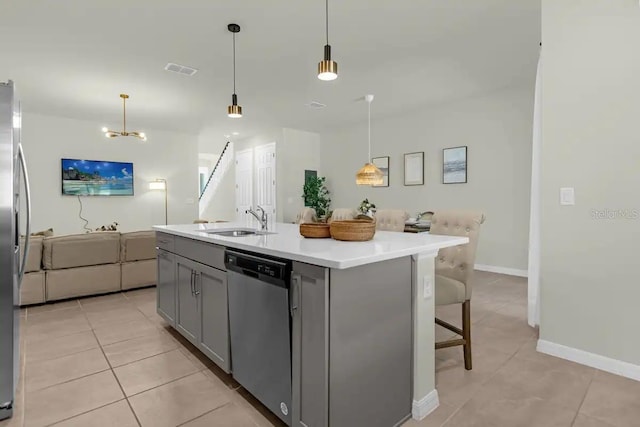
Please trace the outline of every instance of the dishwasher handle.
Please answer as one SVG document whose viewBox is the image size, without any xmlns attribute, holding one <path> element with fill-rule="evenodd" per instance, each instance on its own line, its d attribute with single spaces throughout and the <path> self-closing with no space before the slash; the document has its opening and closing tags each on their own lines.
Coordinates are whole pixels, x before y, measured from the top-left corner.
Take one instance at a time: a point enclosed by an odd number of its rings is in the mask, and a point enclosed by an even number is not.
<svg viewBox="0 0 640 427">
<path fill-rule="evenodd" d="M 246 269 L 242 269 L 242 274 L 258 279 L 260 279 L 260 274 L 256 272 Z"/>
</svg>

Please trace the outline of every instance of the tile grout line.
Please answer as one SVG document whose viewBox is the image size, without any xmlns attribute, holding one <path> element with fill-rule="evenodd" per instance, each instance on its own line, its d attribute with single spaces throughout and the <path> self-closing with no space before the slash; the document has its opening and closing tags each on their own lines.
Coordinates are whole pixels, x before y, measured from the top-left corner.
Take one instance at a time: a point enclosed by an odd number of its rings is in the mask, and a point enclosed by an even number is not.
<svg viewBox="0 0 640 427">
<path fill-rule="evenodd" d="M 227 402 L 208 411 L 194 418 L 185 421 L 177 425 L 177 427 L 181 427 L 191 422 L 204 417 L 205 416 L 221 409 L 228 405 L 230 405 L 233 403 L 231 400 Z M 255 426 L 256 427 L 258 427 L 257 422 L 256 424 L 252 418 L 251 421 Z"/>
<path fill-rule="evenodd" d="M 132 412 L 137 423 L 141 427 L 142 425 L 128 398 L 128 397 L 123 388 L 118 377 L 117 376 L 108 358 L 107 357 L 101 344 L 99 343 L 101 351 L 109 367 L 111 372 L 117 383 L 124 397 L 124 399 Z M 94 330 L 92 328 L 92 332 L 94 335 L 95 339 L 99 342 Z"/>
<path fill-rule="evenodd" d="M 116 366 L 112 366 L 112 370 L 118 369 L 136 363 L 153 358 L 154 357 L 160 356 L 174 351 L 179 351 L 181 350 L 178 347 L 148 356 L 132 361 L 126 363 L 121 365 Z"/>
<path fill-rule="evenodd" d="M 588 385 L 581 400 L 580 405 L 579 405 L 571 425 L 573 426 L 575 423 L 580 413 L 580 411 L 585 401 L 591 387 L 597 374 L 597 370 L 594 369 Z"/>
<path fill-rule="evenodd" d="M 30 390 L 31 393 L 34 393 L 49 389 L 50 388 L 62 385 L 67 384 L 74 381 L 86 378 L 93 375 L 109 371 L 110 369 L 111 368 L 108 368 L 97 371 L 71 379 L 67 380 L 54 384 L 35 390 Z"/>
<path fill-rule="evenodd" d="M 97 407 L 72 416 L 54 422 L 46 425 L 46 427 L 50 427 L 55 426 L 63 422 L 71 420 L 75 418 L 89 413 L 106 407 L 126 400 L 126 398 L 124 398 Z"/>
<path fill-rule="evenodd" d="M 64 384 L 96 374 L 104 372 L 111 369 L 109 366 L 105 369 L 99 370 L 88 374 L 79 376 L 68 380 L 53 384 L 34 390 L 30 390 L 30 392 L 36 392 L 48 389 L 52 387 Z M 84 353 L 98 349 L 97 347 L 95 348 L 87 349 L 78 352 L 63 356 L 55 358 L 36 362 L 38 363 L 61 359 L 61 358 L 74 356 L 79 354 Z M 26 368 L 26 362 L 25 364 L 25 370 Z"/>
<path fill-rule="evenodd" d="M 451 420 L 452 420 L 455 415 L 461 410 L 464 405 L 464 404 L 456 408 L 454 408 L 454 410 L 452 414 L 448 417 L 445 420 L 440 426 L 441 427 L 446 427 L 446 424 Z M 466 402 L 465 403 L 466 405 Z"/>
<path fill-rule="evenodd" d="M 197 371 L 187 374 L 171 380 L 167 382 L 136 393 L 129 396 L 128 397 L 125 393 L 125 397 L 128 401 L 129 398 L 134 397 L 152 390 L 156 389 L 183 379 L 193 375 L 195 375 L 199 373 L 203 373 L 204 370 L 197 370 Z"/>
<path fill-rule="evenodd" d="M 124 397 L 123 398 L 92 409 L 55 422 L 50 425 L 62 422 L 113 404 L 125 400 L 133 414 L 139 426 L 142 425 L 130 402 L 109 360 L 106 356 L 103 346 L 98 339 L 94 328 L 87 315 L 87 311 L 77 298 L 76 301 L 78 307 L 69 307 L 44 312 L 41 314 L 57 312 L 65 310 L 79 308 L 90 329 L 57 336 L 50 338 L 60 338 L 88 332 L 90 331 L 98 346 L 96 347 L 45 360 L 55 360 L 94 350 L 99 348 L 107 364 L 108 368 L 75 378 L 29 392 L 36 392 L 101 373 L 111 371 Z M 24 356 L 25 360 L 23 376 L 23 401 L 26 401 L 26 373 L 27 369 L 26 364 L 26 350 L 28 341 L 25 335 L 24 342 Z M 145 320 L 149 321 L 154 326 L 154 330 L 166 333 L 162 328 L 154 324 L 150 318 L 143 312 L 125 295 L 121 293 L 127 302 L 131 302 L 133 307 L 144 316 Z M 168 337 L 175 342 L 176 347 L 170 350 L 151 356 L 140 359 L 138 361 L 170 352 L 172 351 L 179 350 L 180 343 L 172 337 Z M 107 344 L 105 346 L 124 342 L 143 337 L 144 335 L 139 336 Z M 26 412 L 25 404 L 23 404 L 23 415 L 22 424 L 24 427 Z M 25 313 L 25 324 L 28 324 L 28 308 Z M 193 361 L 189 360 L 186 355 L 181 352 L 194 367 L 198 368 Z M 165 384 L 173 382 L 186 377 L 187 375 L 171 381 Z M 190 375 L 207 370 L 207 368 L 195 372 Z M 121 366 L 137 362 L 133 361 Z M 151 388 L 156 388 L 161 386 Z"/>
<path fill-rule="evenodd" d="M 94 346 L 96 347 L 87 348 L 75 351 L 71 353 L 65 354 L 60 355 L 44 359 L 37 359 L 34 361 L 28 361 L 27 363 L 33 364 L 36 363 L 43 363 L 68 357 L 93 350 L 98 349 L 99 345 Z M 90 331 L 85 331 L 88 332 Z"/>
</svg>

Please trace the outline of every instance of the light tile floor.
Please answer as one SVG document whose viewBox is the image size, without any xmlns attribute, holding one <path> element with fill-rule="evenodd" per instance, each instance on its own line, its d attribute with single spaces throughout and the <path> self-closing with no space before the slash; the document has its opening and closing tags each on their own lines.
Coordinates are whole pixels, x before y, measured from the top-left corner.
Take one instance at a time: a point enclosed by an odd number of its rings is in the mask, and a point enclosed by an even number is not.
<svg viewBox="0 0 640 427">
<path fill-rule="evenodd" d="M 22 313 L 22 374 L 13 419 L 0 422 L 0 427 L 63 426 L 227 426 L 248 427 L 282 425 L 275 416 L 173 330 L 156 313 L 154 288 L 26 308 Z M 436 377 L 441 406 L 422 422 L 408 421 L 403 426 L 490 427 L 540 426 L 613 427 L 640 426 L 640 383 L 535 352 L 537 332 L 526 324 L 526 279 L 477 271 L 474 281 L 474 294 L 472 299 L 473 371 L 464 371 L 461 347 L 436 351 Z M 460 306 L 437 308 L 438 317 L 459 324 Z M 449 332 L 437 326 L 437 339 L 449 338 Z"/>
</svg>

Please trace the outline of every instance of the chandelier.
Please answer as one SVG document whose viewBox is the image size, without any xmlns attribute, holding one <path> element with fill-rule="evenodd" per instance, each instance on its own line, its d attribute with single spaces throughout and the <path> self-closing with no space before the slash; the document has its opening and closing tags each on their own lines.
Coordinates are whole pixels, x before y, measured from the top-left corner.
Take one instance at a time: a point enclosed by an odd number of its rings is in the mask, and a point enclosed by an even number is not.
<svg viewBox="0 0 640 427">
<path fill-rule="evenodd" d="M 130 131 L 126 131 L 126 101 L 130 96 L 126 94 L 120 94 L 120 98 L 122 98 L 123 102 L 123 131 L 117 131 L 111 130 L 106 127 L 101 128 L 103 132 L 107 138 L 113 138 L 123 136 L 132 136 L 140 139 L 146 142 L 147 138 L 144 132 Z"/>
</svg>

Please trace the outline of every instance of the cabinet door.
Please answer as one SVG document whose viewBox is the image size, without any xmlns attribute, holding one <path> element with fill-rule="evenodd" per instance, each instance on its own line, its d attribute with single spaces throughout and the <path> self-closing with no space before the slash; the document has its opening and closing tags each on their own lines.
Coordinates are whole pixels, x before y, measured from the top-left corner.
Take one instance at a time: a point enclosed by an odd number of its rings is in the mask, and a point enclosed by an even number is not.
<svg viewBox="0 0 640 427">
<path fill-rule="evenodd" d="M 296 262 L 293 265 L 291 297 L 292 327 L 292 425 L 296 427 L 328 427 L 329 408 L 328 363 L 329 339 L 328 335 L 329 281 L 329 269 Z"/>
<path fill-rule="evenodd" d="M 179 256 L 176 256 L 176 279 L 178 299 L 178 310 L 176 316 L 176 329 L 191 342 L 195 345 L 198 345 L 200 333 L 201 318 L 198 295 L 195 290 L 195 263 Z"/>
<path fill-rule="evenodd" d="M 157 258 L 157 313 L 161 316 L 175 328 L 176 323 L 175 315 L 176 313 L 176 276 L 175 255 L 159 248 Z"/>
<path fill-rule="evenodd" d="M 199 346 L 200 350 L 205 354 L 226 372 L 230 372 L 229 343 L 228 314 L 227 289 L 227 273 L 198 263 L 196 274 L 196 287 L 200 301 L 201 313 L 201 332 Z"/>
</svg>

